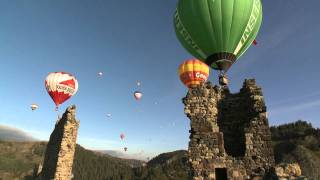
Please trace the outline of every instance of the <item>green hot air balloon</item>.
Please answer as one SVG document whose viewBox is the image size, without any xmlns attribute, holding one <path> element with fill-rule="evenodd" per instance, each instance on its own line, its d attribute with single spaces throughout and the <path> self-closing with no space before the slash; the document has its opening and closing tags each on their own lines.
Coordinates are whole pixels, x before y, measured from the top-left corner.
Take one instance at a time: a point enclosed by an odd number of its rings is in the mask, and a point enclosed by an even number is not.
<svg viewBox="0 0 320 180">
<path fill-rule="evenodd" d="M 179 0 L 175 13 L 174 22 L 175 31 L 178 38 L 181 43 L 192 55 L 201 60 L 214 69 L 219 70 L 224 75 L 231 66 L 250 46 L 256 37 L 260 27 L 262 19 L 262 5 L 260 0 Z"/>
</svg>

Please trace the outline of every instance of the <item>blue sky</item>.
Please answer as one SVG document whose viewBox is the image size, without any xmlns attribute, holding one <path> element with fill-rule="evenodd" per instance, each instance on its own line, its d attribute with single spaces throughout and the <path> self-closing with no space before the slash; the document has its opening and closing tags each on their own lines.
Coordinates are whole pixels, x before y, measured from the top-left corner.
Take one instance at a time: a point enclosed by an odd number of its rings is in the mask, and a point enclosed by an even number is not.
<svg viewBox="0 0 320 180">
<path fill-rule="evenodd" d="M 189 120 L 183 113 L 184 106 L 181 101 L 187 91 L 180 81 L 176 70 L 182 61 L 192 57 L 180 44 L 176 38 L 173 27 L 173 13 L 178 0 L 163 0 L 159 1 L 143 0 L 130 1 L 108 0 L 75 0 L 35 1 L 1 0 L 0 5 L 0 84 L 2 105 L 0 109 L 0 123 L 22 129 L 39 139 L 47 140 L 54 127 L 57 116 L 54 110 L 54 104 L 44 88 L 44 80 L 49 72 L 64 71 L 74 74 L 79 81 L 79 92 L 59 108 L 61 114 L 68 105 L 77 104 L 77 117 L 80 121 L 78 143 L 89 149 L 121 150 L 124 146 L 128 147 L 128 155 L 152 156 L 164 152 L 188 148 Z M 231 92 L 238 92 L 245 78 L 256 78 L 258 84 L 262 87 L 269 113 L 269 121 L 272 126 L 301 119 L 309 121 L 316 127 L 320 127 L 319 114 L 320 101 L 319 68 L 320 63 L 318 54 L 320 37 L 319 9 L 320 2 L 316 0 L 301 1 L 295 0 L 263 0 L 263 22 L 257 39 L 258 45 L 250 48 L 229 71 Z M 132 94 L 136 90 L 141 90 L 144 95 L 140 102 L 135 101 Z M 30 112 L 30 103 L 37 103 L 40 107 L 36 112 Z M 210 82 L 217 83 L 216 72 L 211 72 Z M 125 142 L 121 142 L 119 136 L 122 132 L 126 134 Z M 97 75 L 101 70 L 104 74 L 101 79 Z M 135 86 L 139 79 L 141 87 Z M 111 118 L 106 116 L 112 114 Z"/>
</svg>

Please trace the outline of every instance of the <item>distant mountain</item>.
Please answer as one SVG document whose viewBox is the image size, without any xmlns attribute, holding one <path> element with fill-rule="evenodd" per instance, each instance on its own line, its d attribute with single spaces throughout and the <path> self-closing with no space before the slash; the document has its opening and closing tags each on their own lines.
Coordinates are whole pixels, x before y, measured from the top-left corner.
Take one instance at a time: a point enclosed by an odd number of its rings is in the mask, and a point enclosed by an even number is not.
<svg viewBox="0 0 320 180">
<path fill-rule="evenodd" d="M 118 158 L 125 162 L 133 168 L 136 167 L 142 166 L 145 161 L 138 159 L 142 159 L 142 158 L 138 156 L 140 155 L 136 156 L 134 155 L 136 154 L 129 154 L 123 153 L 119 151 L 111 150 L 104 150 L 100 151 L 93 151 L 96 152 L 99 154 L 112 157 L 114 158 Z"/>
<path fill-rule="evenodd" d="M 34 141 L 36 140 L 25 132 L 19 129 L 7 126 L 1 125 L 0 126 L 0 140 L 13 141 Z"/>
<path fill-rule="evenodd" d="M 114 157 L 120 158 L 122 159 L 133 160 L 131 159 L 138 160 L 140 162 L 145 162 L 147 159 L 144 154 L 140 152 L 141 153 L 133 153 L 121 151 L 115 150 L 98 150 L 100 151 L 95 151 L 99 153 L 100 153 Z"/>
</svg>

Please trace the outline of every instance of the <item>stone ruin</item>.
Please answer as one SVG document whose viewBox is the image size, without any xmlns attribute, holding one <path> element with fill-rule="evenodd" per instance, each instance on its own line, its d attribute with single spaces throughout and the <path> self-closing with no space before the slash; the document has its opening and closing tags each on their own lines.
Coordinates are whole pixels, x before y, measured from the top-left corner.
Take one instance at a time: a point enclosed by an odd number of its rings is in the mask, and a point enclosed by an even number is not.
<svg viewBox="0 0 320 180">
<path fill-rule="evenodd" d="M 261 178 L 275 163 L 271 141 L 271 135 L 268 123 L 266 108 L 261 88 L 257 86 L 254 79 L 249 79 L 244 81 L 243 86 L 239 92 L 234 94 L 229 91 L 228 87 L 212 86 L 210 82 L 205 83 L 197 87 L 190 89 L 187 95 L 183 100 L 185 107 L 185 113 L 191 122 L 190 138 L 188 151 L 189 161 L 192 171 L 193 180 L 239 180 Z"/>
<path fill-rule="evenodd" d="M 74 105 L 69 107 L 68 107 L 66 111 L 63 115 L 56 123 L 54 130 L 51 135 L 46 150 L 43 164 L 40 172 L 37 179 L 44 180 L 48 180 L 52 179 L 57 180 L 70 180 L 72 176 L 72 169 L 76 144 L 78 128 L 79 128 L 79 121 L 75 120 L 76 106 Z"/>
</svg>

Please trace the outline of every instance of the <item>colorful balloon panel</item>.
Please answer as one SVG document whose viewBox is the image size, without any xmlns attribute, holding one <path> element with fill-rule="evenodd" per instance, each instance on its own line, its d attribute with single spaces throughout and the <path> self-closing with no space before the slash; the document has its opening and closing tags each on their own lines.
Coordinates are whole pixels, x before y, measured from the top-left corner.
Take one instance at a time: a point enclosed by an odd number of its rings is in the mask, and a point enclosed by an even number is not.
<svg viewBox="0 0 320 180">
<path fill-rule="evenodd" d="M 78 82 L 75 77 L 71 74 L 63 72 L 53 72 L 55 73 L 50 73 L 47 77 L 45 81 L 45 84 L 47 91 L 53 100 L 56 106 L 58 106 L 67 100 L 77 92 L 78 88 Z"/>
<path fill-rule="evenodd" d="M 177 37 L 185 49 L 195 57 L 205 62 L 214 69 L 227 71 L 230 67 L 250 46 L 257 35 L 262 21 L 262 5 L 260 0 L 179 0 L 174 17 L 174 26 Z"/>
<path fill-rule="evenodd" d="M 179 77 L 183 84 L 190 88 L 198 85 L 207 80 L 209 75 L 209 68 L 206 64 L 201 61 L 194 59 L 192 60 L 188 60 L 182 63 L 179 67 Z"/>
</svg>

